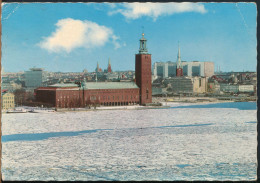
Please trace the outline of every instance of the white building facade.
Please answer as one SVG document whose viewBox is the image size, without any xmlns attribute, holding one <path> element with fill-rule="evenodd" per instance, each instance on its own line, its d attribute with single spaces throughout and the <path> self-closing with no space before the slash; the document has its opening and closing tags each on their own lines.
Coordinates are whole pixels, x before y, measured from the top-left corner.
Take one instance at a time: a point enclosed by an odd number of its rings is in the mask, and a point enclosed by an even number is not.
<svg viewBox="0 0 260 183">
<path fill-rule="evenodd" d="M 214 76 L 214 63 L 212 62 L 204 62 L 194 61 L 190 62 L 182 61 L 183 73 L 184 76 L 188 76 L 190 77 L 194 76 L 211 77 L 213 74 Z M 177 64 L 178 63 L 169 61 L 167 62 L 155 62 L 153 66 L 153 75 L 159 77 L 166 78 L 171 77 L 175 77 L 176 75 Z"/>
</svg>

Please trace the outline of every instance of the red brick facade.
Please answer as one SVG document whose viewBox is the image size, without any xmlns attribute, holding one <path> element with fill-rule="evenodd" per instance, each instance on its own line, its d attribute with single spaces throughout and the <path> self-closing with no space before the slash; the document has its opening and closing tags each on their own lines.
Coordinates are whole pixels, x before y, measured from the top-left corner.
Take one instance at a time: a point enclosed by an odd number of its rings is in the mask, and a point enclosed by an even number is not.
<svg viewBox="0 0 260 183">
<path fill-rule="evenodd" d="M 136 83 L 137 85 L 140 89 L 140 104 L 143 104 L 152 103 L 152 92 L 151 73 L 151 54 L 136 54 L 135 67 L 135 73 Z"/>
<path fill-rule="evenodd" d="M 128 105 L 139 104 L 139 88 L 123 89 L 92 89 L 84 90 L 77 87 L 71 88 L 67 87 L 59 88 L 41 87 L 36 90 L 36 100 L 43 103 L 50 104 L 54 107 L 59 108 L 68 108 L 85 107 L 91 105 L 98 104 L 102 106 L 117 106 Z"/>
</svg>

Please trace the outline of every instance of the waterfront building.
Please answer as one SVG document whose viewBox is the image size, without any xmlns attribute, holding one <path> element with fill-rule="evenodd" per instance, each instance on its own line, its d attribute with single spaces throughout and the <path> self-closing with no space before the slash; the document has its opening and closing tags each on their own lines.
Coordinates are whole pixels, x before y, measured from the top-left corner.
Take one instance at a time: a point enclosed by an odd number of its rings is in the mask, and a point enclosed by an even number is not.
<svg viewBox="0 0 260 183">
<path fill-rule="evenodd" d="M 179 93 L 189 94 L 193 94 L 206 93 L 207 91 L 207 78 L 205 77 L 173 77 L 175 78 L 171 78 L 167 79 L 167 81 L 170 85 L 172 93 L 181 94 Z"/>
<path fill-rule="evenodd" d="M 15 105 L 14 98 L 14 94 L 12 93 L 2 93 L 2 98 L 1 96 L 2 100 L 1 102 L 2 104 L 2 110 L 14 109 Z"/>
<path fill-rule="evenodd" d="M 151 54 L 148 54 L 148 51 L 146 47 L 146 39 L 144 38 L 144 34 L 142 34 L 142 38 L 140 40 L 140 47 L 139 52 L 136 56 L 135 65 L 135 78 L 136 82 L 99 82 L 96 77 L 96 82 L 86 82 L 86 80 L 80 83 L 76 84 L 71 83 L 69 84 L 62 83 L 51 85 L 47 87 L 40 87 L 35 90 L 36 96 L 36 101 L 40 103 L 53 106 L 57 108 L 67 108 L 84 107 L 92 105 L 113 106 L 129 105 L 138 104 L 145 105 L 152 102 L 152 96 L 151 73 Z M 98 63 L 96 71 L 100 70 Z"/>
<path fill-rule="evenodd" d="M 254 85 L 250 85 L 249 83 L 249 85 L 239 84 L 232 84 L 220 83 L 220 90 L 224 92 L 231 93 L 253 93 L 254 91 Z"/>
</svg>

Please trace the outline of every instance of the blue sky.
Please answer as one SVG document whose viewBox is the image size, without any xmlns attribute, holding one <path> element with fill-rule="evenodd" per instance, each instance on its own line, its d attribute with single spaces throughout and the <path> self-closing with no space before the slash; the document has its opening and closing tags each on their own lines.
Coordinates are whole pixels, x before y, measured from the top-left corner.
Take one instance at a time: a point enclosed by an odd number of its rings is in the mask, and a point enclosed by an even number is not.
<svg viewBox="0 0 260 183">
<path fill-rule="evenodd" d="M 176 61 L 179 41 L 181 50 L 181 58 L 185 61 L 213 61 L 216 69 L 219 65 L 222 71 L 256 71 L 256 12 L 256 5 L 252 3 L 112 3 L 8 3 L 3 5 L 2 14 L 2 65 L 5 72 L 12 72 L 25 71 L 32 67 L 41 67 L 48 71 L 79 72 L 86 68 L 90 73 L 95 70 L 97 62 L 102 69 L 107 69 L 109 56 L 113 70 L 135 70 L 135 54 L 138 53 L 139 43 L 143 29 L 147 40 L 148 50 L 152 57 L 152 63 L 160 61 Z"/>
</svg>

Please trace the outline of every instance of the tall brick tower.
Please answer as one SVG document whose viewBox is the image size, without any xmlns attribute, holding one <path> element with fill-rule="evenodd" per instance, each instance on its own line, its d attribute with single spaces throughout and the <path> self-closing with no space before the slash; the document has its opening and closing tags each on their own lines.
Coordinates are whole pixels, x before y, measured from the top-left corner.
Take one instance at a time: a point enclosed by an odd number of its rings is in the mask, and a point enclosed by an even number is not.
<svg viewBox="0 0 260 183">
<path fill-rule="evenodd" d="M 150 103 L 152 103 L 152 86 L 151 79 L 152 81 L 151 74 L 151 54 L 148 54 L 148 51 L 146 47 L 146 41 L 148 41 L 144 38 L 144 34 L 143 32 L 142 37 L 140 40 L 140 45 L 139 54 L 136 54 L 135 61 L 135 77 L 137 86 L 140 88 L 140 104 L 142 105 Z"/>
</svg>

